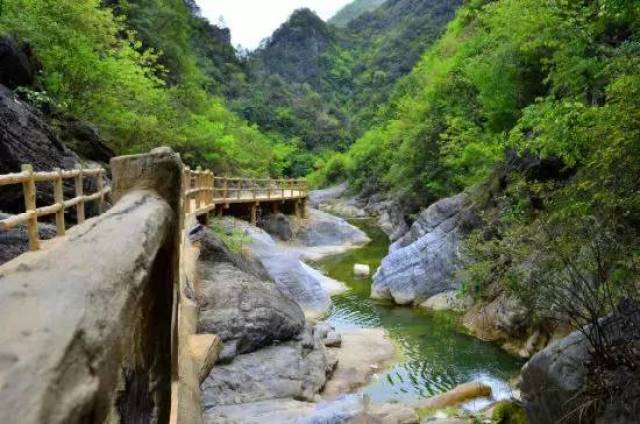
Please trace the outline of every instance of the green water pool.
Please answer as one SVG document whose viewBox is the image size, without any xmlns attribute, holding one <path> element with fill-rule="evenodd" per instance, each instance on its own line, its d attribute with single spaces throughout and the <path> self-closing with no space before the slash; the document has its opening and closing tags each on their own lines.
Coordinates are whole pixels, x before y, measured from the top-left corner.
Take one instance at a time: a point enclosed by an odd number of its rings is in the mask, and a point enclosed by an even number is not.
<svg viewBox="0 0 640 424">
<path fill-rule="evenodd" d="M 516 375 L 522 365 L 522 361 L 506 353 L 493 344 L 483 342 L 464 333 L 459 324 L 459 317 L 450 313 L 434 313 L 423 311 L 417 308 L 398 306 L 369 298 L 371 279 L 356 279 L 352 273 L 353 263 L 370 264 L 373 273 L 388 250 L 388 238 L 371 220 L 352 220 L 353 224 L 364 230 L 373 241 L 362 248 L 324 259 L 317 264 L 327 275 L 347 284 L 350 290 L 333 298 L 333 305 L 328 321 L 339 330 L 378 327 L 384 328 L 403 353 L 400 362 L 377 374 L 369 385 L 362 390 L 375 402 L 402 402 L 410 404 L 419 399 L 436 395 L 468 381 L 477 380 L 493 386 L 493 399 L 480 400 L 468 405 L 468 409 L 478 409 L 493 400 L 509 397 L 511 389 L 506 382 Z"/>
</svg>

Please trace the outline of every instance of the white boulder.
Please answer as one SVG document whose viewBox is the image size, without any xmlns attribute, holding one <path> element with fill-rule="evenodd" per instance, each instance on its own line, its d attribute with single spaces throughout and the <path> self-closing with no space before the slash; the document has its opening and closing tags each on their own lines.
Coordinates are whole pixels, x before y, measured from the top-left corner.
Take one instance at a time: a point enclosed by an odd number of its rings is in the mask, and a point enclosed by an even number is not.
<svg viewBox="0 0 640 424">
<path fill-rule="evenodd" d="M 369 276 L 370 274 L 370 267 L 369 265 L 361 264 L 354 264 L 353 271 L 354 275 L 357 277 L 365 278 Z"/>
</svg>

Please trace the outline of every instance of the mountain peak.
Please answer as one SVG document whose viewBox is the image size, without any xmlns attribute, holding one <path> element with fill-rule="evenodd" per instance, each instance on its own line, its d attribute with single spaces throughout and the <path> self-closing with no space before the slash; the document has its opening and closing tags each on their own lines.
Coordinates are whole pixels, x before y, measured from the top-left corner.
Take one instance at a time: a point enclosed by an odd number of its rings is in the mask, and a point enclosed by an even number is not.
<svg viewBox="0 0 640 424">
<path fill-rule="evenodd" d="M 308 8 L 296 9 L 288 20 L 277 29 L 258 52 L 258 56 L 271 73 L 278 74 L 289 81 L 300 83 L 307 83 L 315 87 L 320 86 L 322 73 L 320 59 L 321 55 L 333 44 L 333 36 L 327 24 L 315 13 Z"/>
</svg>

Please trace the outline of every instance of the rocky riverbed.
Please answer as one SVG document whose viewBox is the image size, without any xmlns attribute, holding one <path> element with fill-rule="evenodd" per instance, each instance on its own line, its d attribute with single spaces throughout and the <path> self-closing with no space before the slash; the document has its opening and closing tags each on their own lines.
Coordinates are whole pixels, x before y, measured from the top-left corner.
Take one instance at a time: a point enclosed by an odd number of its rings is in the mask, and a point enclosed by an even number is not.
<svg viewBox="0 0 640 424">
<path fill-rule="evenodd" d="M 418 423 L 417 407 L 432 394 L 445 393 L 458 384 L 478 380 L 477 370 L 490 370 L 492 366 L 460 368 L 459 359 L 464 358 L 449 349 L 484 349 L 485 345 L 466 336 L 463 343 L 452 346 L 449 342 L 458 338 L 453 327 L 447 324 L 421 344 L 421 336 L 403 325 L 413 322 L 412 328 L 429 332 L 438 321 L 407 308 L 371 304 L 368 293 L 369 279 L 357 280 L 367 287 L 366 297 L 361 297 L 351 274 L 334 273 L 324 265 L 333 261 L 347 261 L 373 251 L 379 262 L 387 249 L 387 236 L 375 235 L 373 241 L 366 233 L 344 220 L 312 209 L 307 220 L 298 221 L 282 216 L 264 217 L 260 224 L 264 229 L 253 227 L 244 222 L 228 219 L 211 223 L 218 235 L 204 229 L 197 234 L 201 247 L 201 308 L 200 331 L 219 334 L 225 345 L 219 361 L 201 387 L 206 421 L 213 423 L 287 422 L 296 423 L 380 422 L 389 423 Z M 438 369 L 449 361 L 457 371 L 454 378 L 446 382 L 434 384 L 440 378 Z M 433 362 L 431 342 L 450 353 Z M 241 238 L 234 251 L 225 246 L 221 239 L 232 236 Z M 483 391 L 477 394 L 487 399 L 504 396 L 498 384 L 485 378 L 498 391 L 487 398 Z M 378 321 L 363 325 L 358 316 L 363 313 Z M 492 358 L 498 351 L 486 352 L 475 352 L 477 358 Z M 433 368 L 428 379 L 413 371 L 428 369 L 421 366 Z M 349 308 L 349 317 L 343 314 L 346 306 L 355 295 L 356 300 Z M 328 276 L 309 265 L 306 260 L 328 272 Z M 445 398 L 462 402 L 455 393 Z M 327 316 L 328 324 L 319 320 Z M 404 378 L 408 384 L 398 384 Z"/>
<path fill-rule="evenodd" d="M 349 394 L 367 383 L 372 375 L 386 365 L 397 360 L 398 351 L 383 329 L 365 329 L 337 333 L 330 325 L 316 321 L 331 307 L 331 295 L 345 290 L 344 285 L 325 276 L 301 261 L 309 257 L 319 257 L 360 246 L 369 240 L 363 232 L 339 218 L 317 211 L 311 211 L 308 219 L 292 224 L 293 240 L 286 244 L 261 229 L 240 221 L 228 219 L 214 223 L 219 235 L 204 227 L 192 230 L 192 238 L 200 247 L 200 276 L 199 297 L 200 311 L 199 332 L 216 334 L 222 339 L 224 347 L 216 365 L 201 386 L 204 416 L 207 423 L 300 422 L 335 423 L 375 417 L 391 422 L 417 422 L 417 416 L 412 408 L 393 405 L 369 405 L 361 396 Z M 241 245 L 231 250 L 224 241 L 225 237 L 240 237 Z"/>
</svg>

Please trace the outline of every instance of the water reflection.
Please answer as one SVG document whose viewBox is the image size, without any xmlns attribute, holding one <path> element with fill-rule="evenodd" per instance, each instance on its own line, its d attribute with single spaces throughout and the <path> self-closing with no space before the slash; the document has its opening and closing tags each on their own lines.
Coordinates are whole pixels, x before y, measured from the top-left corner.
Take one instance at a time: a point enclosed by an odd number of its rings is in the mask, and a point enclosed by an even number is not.
<svg viewBox="0 0 640 424">
<path fill-rule="evenodd" d="M 482 342 L 461 332 L 455 315 L 444 313 L 428 313 L 415 308 L 395 306 L 370 299 L 370 280 L 353 278 L 352 269 L 354 263 L 368 263 L 374 271 L 378 267 L 388 248 L 386 236 L 369 221 L 359 220 L 353 222 L 364 229 L 373 241 L 363 248 L 323 260 L 318 265 L 331 277 L 346 283 L 352 290 L 333 298 L 334 303 L 329 320 L 339 331 L 357 328 L 384 327 L 400 348 L 404 356 L 401 362 L 374 377 L 373 381 L 363 390 L 375 402 L 402 401 L 410 404 L 418 399 L 436 395 L 452 388 L 459 384 L 474 380 L 485 382 L 494 388 L 494 397 L 503 398 L 508 395 L 508 386 L 504 382 L 515 375 L 522 363 L 493 345 Z M 467 405 L 467 409 L 474 410 L 474 405 Z"/>
</svg>

